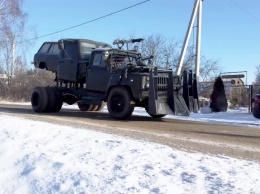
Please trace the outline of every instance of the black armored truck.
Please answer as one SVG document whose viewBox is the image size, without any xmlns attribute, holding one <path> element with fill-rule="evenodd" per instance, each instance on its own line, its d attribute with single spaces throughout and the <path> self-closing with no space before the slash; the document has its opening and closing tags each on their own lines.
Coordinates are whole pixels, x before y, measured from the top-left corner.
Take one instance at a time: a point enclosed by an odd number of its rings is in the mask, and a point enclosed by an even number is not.
<svg viewBox="0 0 260 194">
<path fill-rule="evenodd" d="M 154 67 L 152 63 L 153 56 L 143 57 L 136 48 L 132 50 L 126 49 L 122 49 L 125 44 L 142 42 L 142 39 L 133 39 L 127 40 L 117 39 L 112 43 L 118 47 L 114 48 L 108 44 L 96 41 L 84 39 L 62 39 L 56 42 L 45 42 L 34 57 L 34 63 L 35 67 L 48 70 L 54 72 L 56 76 L 55 81 L 57 86 L 53 87 L 35 87 L 32 93 L 31 100 L 32 107 L 35 112 L 59 112 L 63 102 L 71 105 L 76 103 L 81 111 L 100 111 L 106 102 L 109 113 L 114 119 L 126 119 L 130 117 L 135 107 L 144 107 L 148 114 L 155 118 L 159 118 L 168 114 L 183 115 L 188 116 L 193 108 L 193 101 L 198 100 L 197 89 L 196 76 L 189 72 L 185 71 L 181 77 L 175 75 L 171 69 L 166 69 Z"/>
</svg>

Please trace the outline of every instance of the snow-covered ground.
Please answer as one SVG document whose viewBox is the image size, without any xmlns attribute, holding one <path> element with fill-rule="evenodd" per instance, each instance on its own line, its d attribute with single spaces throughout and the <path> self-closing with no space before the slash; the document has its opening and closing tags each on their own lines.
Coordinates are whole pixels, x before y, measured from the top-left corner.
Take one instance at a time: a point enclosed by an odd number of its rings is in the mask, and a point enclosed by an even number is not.
<svg viewBox="0 0 260 194">
<path fill-rule="evenodd" d="M 260 193 L 260 163 L 236 159 L 220 155 L 215 156 L 198 153 L 190 153 L 173 149 L 169 147 L 158 144 L 143 141 L 139 141 L 117 136 L 93 131 L 86 128 L 75 128 L 36 121 L 28 120 L 3 113 L 0 108 L 0 193 L 103 193 L 227 193 Z M 196 113 L 185 119 L 198 120 L 208 122 L 218 122 L 258 127 L 260 122 L 245 110 L 237 110 L 224 113 L 204 114 Z M 135 114 L 147 115 L 142 109 L 136 109 Z"/>
<path fill-rule="evenodd" d="M 176 119 L 180 119 L 187 120 L 204 122 L 217 123 L 235 125 L 260 127 L 260 120 L 253 117 L 252 113 L 249 113 L 248 108 L 238 108 L 240 109 L 235 109 L 231 110 L 230 108 L 227 112 L 222 112 L 206 114 L 196 113 L 191 113 L 190 117 L 182 116 L 168 115 L 163 118 Z M 138 115 L 149 116 L 145 111 L 143 108 L 136 108 L 134 114 Z M 108 111 L 105 108 L 104 111 Z"/>
</svg>

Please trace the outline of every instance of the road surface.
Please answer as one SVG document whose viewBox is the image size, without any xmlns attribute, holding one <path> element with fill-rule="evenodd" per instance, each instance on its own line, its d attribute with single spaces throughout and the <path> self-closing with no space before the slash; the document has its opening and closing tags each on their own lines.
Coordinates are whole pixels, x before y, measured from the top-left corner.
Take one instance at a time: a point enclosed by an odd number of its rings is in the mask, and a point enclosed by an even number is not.
<svg viewBox="0 0 260 194">
<path fill-rule="evenodd" d="M 129 120 L 123 121 L 114 120 L 105 112 L 82 112 L 78 110 L 68 109 L 63 109 L 57 113 L 35 113 L 29 105 L 0 104 L 0 112 L 10 115 L 36 120 L 49 122 L 51 123 L 83 128 L 85 127 L 92 130 L 104 132 L 141 140 L 143 140 L 167 145 L 173 148 L 189 152 L 199 152 L 209 154 L 230 156 L 236 158 L 250 160 L 260 162 L 260 129 L 256 127 L 250 127 L 229 125 L 198 122 L 174 119 L 155 119 L 150 117 L 140 116 L 132 116 Z"/>
</svg>

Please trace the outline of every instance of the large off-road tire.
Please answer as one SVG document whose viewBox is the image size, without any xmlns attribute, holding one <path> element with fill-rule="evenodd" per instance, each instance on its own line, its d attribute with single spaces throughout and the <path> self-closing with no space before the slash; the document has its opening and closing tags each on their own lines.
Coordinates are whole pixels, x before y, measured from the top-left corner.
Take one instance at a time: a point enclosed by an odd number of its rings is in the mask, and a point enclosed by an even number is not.
<svg viewBox="0 0 260 194">
<path fill-rule="evenodd" d="M 32 93 L 31 98 L 31 103 L 32 107 L 35 112 L 45 112 L 47 109 L 48 100 L 48 96 L 47 89 L 44 87 L 35 87 Z"/>
<path fill-rule="evenodd" d="M 122 87 L 115 87 L 109 93 L 107 102 L 108 110 L 111 116 L 112 117 L 116 119 L 126 119 L 131 116 L 132 113 L 134 109 L 134 105 L 133 100 L 126 88 Z"/>
<path fill-rule="evenodd" d="M 91 111 L 93 109 L 94 105 L 88 104 L 83 104 L 79 102 L 77 102 L 77 104 L 79 108 L 79 110 L 84 111 Z"/>
<path fill-rule="evenodd" d="M 47 88 L 48 100 L 47 107 L 46 111 L 49 112 L 59 112 L 61 110 L 62 104 L 63 103 L 62 100 L 61 96 L 57 88 L 51 87 L 47 87 L 46 90 Z"/>
</svg>

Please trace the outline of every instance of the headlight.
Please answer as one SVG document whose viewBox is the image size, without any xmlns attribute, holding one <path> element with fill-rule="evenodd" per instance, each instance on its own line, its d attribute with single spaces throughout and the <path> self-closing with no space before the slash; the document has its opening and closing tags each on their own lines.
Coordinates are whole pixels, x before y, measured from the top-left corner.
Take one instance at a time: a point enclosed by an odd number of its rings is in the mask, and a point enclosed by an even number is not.
<svg viewBox="0 0 260 194">
<path fill-rule="evenodd" d="M 149 83 L 146 83 L 144 86 L 145 91 L 146 90 L 149 90 Z"/>
<path fill-rule="evenodd" d="M 149 76 L 144 76 L 142 79 L 142 89 L 148 90 L 149 88 Z"/>
</svg>

